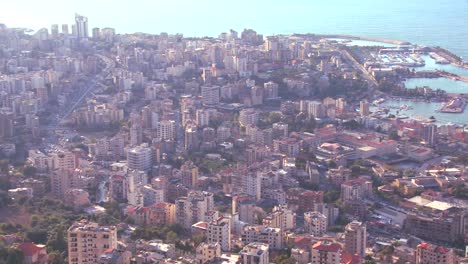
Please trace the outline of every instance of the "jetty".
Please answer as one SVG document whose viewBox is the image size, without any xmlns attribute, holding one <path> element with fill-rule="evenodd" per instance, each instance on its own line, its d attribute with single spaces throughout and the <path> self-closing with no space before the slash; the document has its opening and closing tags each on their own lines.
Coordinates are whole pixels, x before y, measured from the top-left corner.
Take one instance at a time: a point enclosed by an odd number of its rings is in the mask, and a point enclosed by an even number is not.
<svg viewBox="0 0 468 264">
<path fill-rule="evenodd" d="M 460 97 L 457 97 L 452 99 L 446 103 L 441 107 L 440 112 L 447 113 L 463 113 L 466 105 L 466 101 L 465 99 Z"/>
</svg>

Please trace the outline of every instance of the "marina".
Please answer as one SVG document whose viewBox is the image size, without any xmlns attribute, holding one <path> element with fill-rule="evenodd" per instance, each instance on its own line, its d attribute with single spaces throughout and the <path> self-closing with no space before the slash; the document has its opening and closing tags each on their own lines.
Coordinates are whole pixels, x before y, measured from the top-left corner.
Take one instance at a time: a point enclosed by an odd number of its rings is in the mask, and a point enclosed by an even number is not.
<svg viewBox="0 0 468 264">
<path fill-rule="evenodd" d="M 407 79 L 404 83 L 406 88 L 411 89 L 418 87 L 423 87 L 427 86 L 434 90 L 439 89 L 451 94 L 468 94 L 468 83 L 466 82 L 456 80 L 449 78 L 413 78 Z"/>
<path fill-rule="evenodd" d="M 466 102 L 463 98 L 459 97 L 458 97 L 451 100 L 443 105 L 440 111 L 446 113 L 463 113 L 466 105 Z"/>
<path fill-rule="evenodd" d="M 466 125 L 468 122 L 468 116 L 467 112 L 457 113 L 450 112 L 450 113 L 440 111 L 445 103 L 443 102 L 431 102 L 419 100 L 405 99 L 387 99 L 376 106 L 374 105 L 370 110 L 374 112 L 380 111 L 383 115 L 385 109 L 388 109 L 388 114 L 392 114 L 401 119 L 409 119 L 427 121 L 439 125 L 444 125 L 449 123 L 461 125 Z M 403 109 L 399 107 L 391 107 L 394 106 L 401 106 L 406 104 L 407 108 Z M 430 117 L 436 118 L 431 120 Z"/>
</svg>

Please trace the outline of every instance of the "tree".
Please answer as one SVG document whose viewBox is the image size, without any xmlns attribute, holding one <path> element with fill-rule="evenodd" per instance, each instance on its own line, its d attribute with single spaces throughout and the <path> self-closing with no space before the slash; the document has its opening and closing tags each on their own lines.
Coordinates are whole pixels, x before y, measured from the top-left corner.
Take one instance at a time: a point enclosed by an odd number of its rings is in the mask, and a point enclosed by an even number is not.
<svg viewBox="0 0 468 264">
<path fill-rule="evenodd" d="M 45 244 L 47 241 L 48 233 L 47 235 L 47 230 L 41 229 L 32 229 L 26 233 L 26 237 L 33 242 L 37 244 Z"/>
<path fill-rule="evenodd" d="M 48 254 L 49 260 L 48 264 L 64 264 L 66 263 L 64 258 L 61 253 L 57 251 L 53 251 Z"/>
<path fill-rule="evenodd" d="M 398 140 L 400 138 L 397 131 L 395 130 L 391 130 L 393 131 L 390 131 L 389 135 L 389 139 L 394 140 Z"/>
<path fill-rule="evenodd" d="M 328 190 L 330 191 L 325 191 L 324 196 L 324 202 L 327 203 L 332 203 L 337 201 L 340 197 L 340 191 L 338 190 Z"/>
<path fill-rule="evenodd" d="M 298 262 L 293 258 L 286 255 L 281 255 L 277 257 L 273 260 L 273 263 L 280 264 L 294 264 Z"/>
<path fill-rule="evenodd" d="M 52 233 L 47 243 L 47 248 L 50 249 L 55 250 L 58 252 L 63 252 L 67 250 L 67 244 L 65 240 L 65 235 L 64 228 L 60 227 L 58 227 L 56 231 Z"/>
<path fill-rule="evenodd" d="M 1 160 L 0 161 L 0 172 L 8 172 L 9 168 L 9 161 L 7 159 L 3 159 Z"/>
<path fill-rule="evenodd" d="M 4 247 L 1 247 L 0 250 L 0 263 L 11 264 L 23 263 L 24 256 L 23 252 L 17 249 L 8 248 Z"/>
<path fill-rule="evenodd" d="M 461 184 L 454 186 L 453 189 L 453 194 L 456 198 L 463 199 L 468 199 L 468 189 L 465 185 Z"/>
<path fill-rule="evenodd" d="M 178 239 L 179 241 L 179 239 L 178 235 L 174 232 L 173 231 L 169 231 L 166 235 L 166 241 L 169 243 L 175 243 Z"/>
<path fill-rule="evenodd" d="M 4 191 L 0 191 L 0 208 L 2 208 L 6 206 L 11 202 L 11 198 L 9 197 L 8 193 Z"/>
<path fill-rule="evenodd" d="M 35 176 L 35 175 L 37 171 L 37 169 L 35 167 L 31 166 L 26 166 L 23 170 L 23 174 L 27 177 L 31 177 Z"/>
</svg>

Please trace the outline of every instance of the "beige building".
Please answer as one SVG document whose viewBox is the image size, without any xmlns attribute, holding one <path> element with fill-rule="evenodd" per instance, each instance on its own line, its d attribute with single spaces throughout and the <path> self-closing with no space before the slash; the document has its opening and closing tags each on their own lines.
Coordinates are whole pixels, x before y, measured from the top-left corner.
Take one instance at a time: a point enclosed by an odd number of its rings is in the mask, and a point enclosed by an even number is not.
<svg viewBox="0 0 468 264">
<path fill-rule="evenodd" d="M 438 246 L 423 242 L 418 245 L 415 252 L 415 264 L 452 264 L 456 263 L 454 254 L 453 250 L 442 246 Z"/>
<path fill-rule="evenodd" d="M 96 223 L 90 222 L 86 220 L 81 220 L 83 221 L 75 222 L 68 230 L 68 256 L 69 264 L 97 263 L 101 255 L 106 251 L 117 247 L 117 228 L 114 226 L 100 226 Z"/>
<path fill-rule="evenodd" d="M 357 254 L 363 257 L 365 256 L 367 241 L 367 237 L 366 226 L 363 222 L 354 221 L 350 223 L 345 227 L 345 251 L 348 253 Z"/>
<path fill-rule="evenodd" d="M 240 252 L 241 258 L 243 264 L 269 264 L 269 248 L 268 244 L 261 243 L 259 242 L 252 242 L 244 247 Z"/>
<path fill-rule="evenodd" d="M 345 182 L 349 180 L 351 175 L 351 170 L 346 168 L 342 166 L 337 167 L 339 168 L 333 169 L 329 169 L 327 173 L 327 176 L 329 180 L 333 183 L 337 185 L 340 185 Z"/>
<path fill-rule="evenodd" d="M 266 226 L 283 229 L 281 230 L 285 231 L 290 230 L 295 228 L 296 226 L 296 214 L 290 209 L 283 205 L 284 206 L 275 206 L 270 214 L 263 219 L 263 225 Z"/>
<path fill-rule="evenodd" d="M 340 264 L 341 262 L 342 249 L 340 244 L 327 241 L 319 241 L 312 246 L 311 251 L 311 264 Z"/>
<path fill-rule="evenodd" d="M 256 111 L 252 108 L 248 108 L 241 110 L 239 116 L 239 121 L 241 125 L 241 126 L 254 125 L 258 122 L 259 116 L 258 112 Z"/>
<path fill-rule="evenodd" d="M 269 245 L 270 248 L 277 249 L 283 249 L 284 242 L 283 233 L 280 228 L 266 227 L 258 225 L 249 225 L 244 227 L 242 235 L 242 242 L 245 244 L 254 243 L 252 242 L 261 241 Z"/>
<path fill-rule="evenodd" d="M 366 178 L 360 177 L 362 178 L 358 178 L 347 181 L 341 184 L 341 198 L 343 202 L 345 202 L 361 200 L 372 194 L 372 180 Z"/>
<path fill-rule="evenodd" d="M 198 167 L 194 165 L 192 161 L 186 161 L 181 167 L 180 171 L 182 180 L 182 184 L 190 188 L 194 188 L 197 187 L 198 183 L 199 172 Z"/>
<path fill-rule="evenodd" d="M 209 263 L 217 258 L 221 257 L 221 245 L 218 243 L 202 243 L 197 247 L 196 252 L 196 263 L 201 264 Z"/>
</svg>

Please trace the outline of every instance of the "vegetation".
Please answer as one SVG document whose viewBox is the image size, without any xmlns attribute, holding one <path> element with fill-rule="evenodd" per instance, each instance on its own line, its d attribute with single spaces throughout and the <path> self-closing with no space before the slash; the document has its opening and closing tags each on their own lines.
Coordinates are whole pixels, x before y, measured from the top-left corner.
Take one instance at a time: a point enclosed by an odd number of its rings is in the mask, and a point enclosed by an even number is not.
<svg viewBox="0 0 468 264">
<path fill-rule="evenodd" d="M 0 263 L 9 264 L 13 264 L 22 263 L 24 258 L 24 256 L 22 252 L 20 250 L 11 248 L 0 247 Z"/>
<path fill-rule="evenodd" d="M 457 198 L 462 199 L 468 199 L 468 189 L 465 185 L 461 184 L 454 186 L 452 191 L 454 196 Z"/>
<path fill-rule="evenodd" d="M 180 237 L 186 235 L 182 226 L 177 224 L 169 226 L 147 226 L 139 227 L 132 233 L 131 238 L 134 239 L 143 239 L 148 240 L 159 239 L 163 240 L 168 243 L 173 243 L 180 242 Z"/>
</svg>

